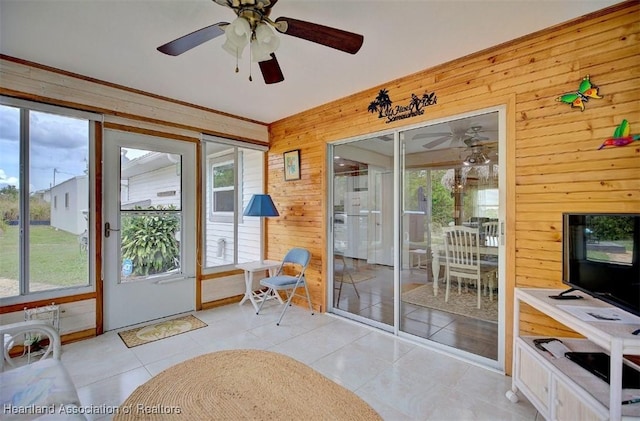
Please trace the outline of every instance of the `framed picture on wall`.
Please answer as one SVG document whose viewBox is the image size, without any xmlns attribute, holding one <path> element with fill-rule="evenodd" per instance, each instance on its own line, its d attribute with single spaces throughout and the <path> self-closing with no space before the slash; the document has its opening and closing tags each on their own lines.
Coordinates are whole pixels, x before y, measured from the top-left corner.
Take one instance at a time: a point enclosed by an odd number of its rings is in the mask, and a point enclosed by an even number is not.
<svg viewBox="0 0 640 421">
<path fill-rule="evenodd" d="M 300 150 L 294 150 L 283 153 L 284 161 L 284 175 L 285 181 L 297 180 L 301 178 L 300 173 Z"/>
</svg>

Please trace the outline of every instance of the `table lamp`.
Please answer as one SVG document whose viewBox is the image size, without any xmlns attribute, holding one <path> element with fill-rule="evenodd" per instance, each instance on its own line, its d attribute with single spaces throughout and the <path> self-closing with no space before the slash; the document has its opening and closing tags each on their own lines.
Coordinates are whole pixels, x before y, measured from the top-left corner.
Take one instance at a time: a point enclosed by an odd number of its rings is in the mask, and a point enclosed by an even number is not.
<svg viewBox="0 0 640 421">
<path fill-rule="evenodd" d="M 280 216 L 269 194 L 254 194 L 250 200 L 249 204 L 248 204 L 243 213 L 244 216 L 250 216 L 267 217 Z M 260 263 L 264 264 L 262 249 L 261 247 L 260 259 Z"/>
</svg>

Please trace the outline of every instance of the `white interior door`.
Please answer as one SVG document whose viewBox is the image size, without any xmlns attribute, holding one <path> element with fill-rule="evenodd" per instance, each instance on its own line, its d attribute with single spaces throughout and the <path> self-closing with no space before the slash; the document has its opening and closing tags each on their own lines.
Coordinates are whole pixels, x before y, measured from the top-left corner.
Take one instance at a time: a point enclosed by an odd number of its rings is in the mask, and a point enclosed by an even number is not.
<svg viewBox="0 0 640 421">
<path fill-rule="evenodd" d="M 131 133 L 106 130 L 104 142 L 104 163 L 103 170 L 104 212 L 102 236 L 103 241 L 104 325 L 105 331 L 193 310 L 195 306 L 195 190 L 195 154 L 196 144 Z"/>
<path fill-rule="evenodd" d="M 370 185 L 369 192 L 369 209 L 371 209 L 369 224 L 369 232 L 368 236 L 369 250 L 368 263 L 372 263 L 393 266 L 393 222 L 391 224 L 393 212 L 393 173 L 392 171 L 370 166 L 369 169 Z"/>
</svg>

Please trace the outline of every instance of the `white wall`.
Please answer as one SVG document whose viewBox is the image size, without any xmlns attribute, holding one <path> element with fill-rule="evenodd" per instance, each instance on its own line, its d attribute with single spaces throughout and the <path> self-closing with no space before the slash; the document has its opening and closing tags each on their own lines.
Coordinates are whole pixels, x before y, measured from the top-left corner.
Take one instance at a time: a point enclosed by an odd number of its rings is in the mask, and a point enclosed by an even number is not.
<svg viewBox="0 0 640 421">
<path fill-rule="evenodd" d="M 76 235 L 80 235 L 86 230 L 88 225 L 86 216 L 83 212 L 87 211 L 89 207 L 88 192 L 88 180 L 87 176 L 78 176 L 63 182 L 51 188 L 51 209 L 50 214 L 52 227 L 66 231 Z M 68 194 L 69 200 L 68 206 L 65 206 L 65 195 Z"/>
<path fill-rule="evenodd" d="M 137 202 L 146 200 L 150 200 L 152 206 L 166 206 L 173 205 L 179 208 L 180 204 L 181 186 L 181 178 L 176 172 L 176 165 L 170 165 L 170 166 L 138 175 L 129 178 L 128 197 L 126 203 Z M 171 192 L 176 191 L 175 195 L 167 196 L 158 196 L 158 193 L 165 192 Z"/>
</svg>

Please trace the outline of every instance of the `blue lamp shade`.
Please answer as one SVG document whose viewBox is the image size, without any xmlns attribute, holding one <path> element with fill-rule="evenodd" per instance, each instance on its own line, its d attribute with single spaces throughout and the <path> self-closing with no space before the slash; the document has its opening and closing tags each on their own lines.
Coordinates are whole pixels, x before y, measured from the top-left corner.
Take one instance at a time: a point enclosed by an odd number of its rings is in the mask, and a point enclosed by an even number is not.
<svg viewBox="0 0 640 421">
<path fill-rule="evenodd" d="M 245 216 L 254 216 L 265 217 L 280 216 L 270 196 L 266 194 L 254 194 L 251 199 L 243 214 Z"/>
</svg>

